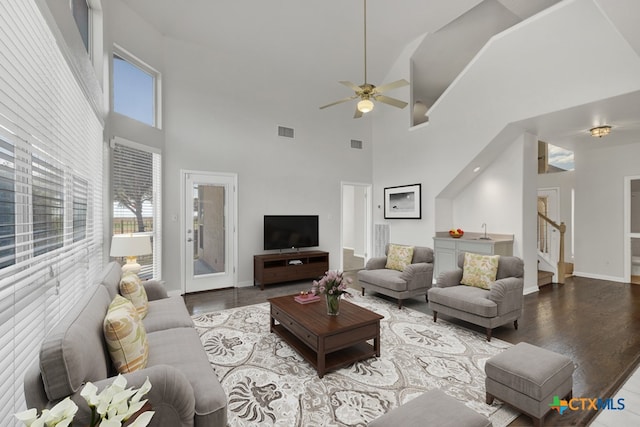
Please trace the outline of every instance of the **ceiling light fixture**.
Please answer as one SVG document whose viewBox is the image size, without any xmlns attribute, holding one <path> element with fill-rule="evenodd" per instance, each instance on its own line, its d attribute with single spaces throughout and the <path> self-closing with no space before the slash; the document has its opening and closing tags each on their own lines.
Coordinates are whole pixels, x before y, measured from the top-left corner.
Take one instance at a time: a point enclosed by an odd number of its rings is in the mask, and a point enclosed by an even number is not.
<svg viewBox="0 0 640 427">
<path fill-rule="evenodd" d="M 356 99 L 360 99 L 356 108 L 354 119 L 361 118 L 363 114 L 372 111 L 374 107 L 374 101 L 384 103 L 401 109 L 407 106 L 406 102 L 384 95 L 382 93 L 395 89 L 409 85 L 409 82 L 403 79 L 390 83 L 376 86 L 367 82 L 367 9 L 366 0 L 363 0 L 364 10 L 364 35 L 363 39 L 364 43 L 364 83 L 359 86 L 349 81 L 340 81 L 340 83 L 352 89 L 355 93 L 351 96 L 329 104 L 319 107 L 322 109 Z"/>
<path fill-rule="evenodd" d="M 600 138 L 609 134 L 611 130 L 611 126 L 605 125 L 604 126 L 600 126 L 596 127 L 590 129 L 591 136 Z"/>
<path fill-rule="evenodd" d="M 473 170 L 474 173 L 478 172 L 480 169 L 479 165 L 477 168 L 476 166 Z"/>
<path fill-rule="evenodd" d="M 364 100 L 359 101 L 357 105 L 357 109 L 361 112 L 363 113 L 367 113 L 373 110 L 374 106 L 374 104 L 371 100 L 367 99 L 362 99 Z"/>
</svg>

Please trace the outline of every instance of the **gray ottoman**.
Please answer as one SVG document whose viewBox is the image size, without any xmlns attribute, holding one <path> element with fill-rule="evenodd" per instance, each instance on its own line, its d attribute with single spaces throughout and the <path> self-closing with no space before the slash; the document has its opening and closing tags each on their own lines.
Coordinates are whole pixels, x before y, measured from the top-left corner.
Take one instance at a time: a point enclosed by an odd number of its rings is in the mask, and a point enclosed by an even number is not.
<svg viewBox="0 0 640 427">
<path fill-rule="evenodd" d="M 491 427 L 492 423 L 486 417 L 477 413 L 460 402 L 437 389 L 433 389 L 397 408 L 369 423 L 368 427 L 436 426 L 441 427 Z"/>
<path fill-rule="evenodd" d="M 544 417 L 550 408 L 554 396 L 570 399 L 572 394 L 572 376 L 574 369 L 573 362 L 568 357 L 522 342 L 487 360 L 485 368 L 486 403 L 490 404 L 497 398 L 530 416 L 533 420 L 535 426 L 542 426 Z"/>
</svg>

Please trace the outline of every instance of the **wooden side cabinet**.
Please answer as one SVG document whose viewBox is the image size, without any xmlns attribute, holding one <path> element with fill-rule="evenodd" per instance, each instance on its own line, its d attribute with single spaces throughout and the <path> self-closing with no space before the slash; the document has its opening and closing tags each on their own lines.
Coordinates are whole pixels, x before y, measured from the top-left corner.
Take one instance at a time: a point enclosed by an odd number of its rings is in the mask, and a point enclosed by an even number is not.
<svg viewBox="0 0 640 427">
<path fill-rule="evenodd" d="M 307 279 L 319 279 L 329 268 L 329 253 L 322 251 L 304 251 L 291 253 L 275 254 L 254 255 L 254 287 L 259 285 L 262 291 L 265 285 Z"/>
</svg>

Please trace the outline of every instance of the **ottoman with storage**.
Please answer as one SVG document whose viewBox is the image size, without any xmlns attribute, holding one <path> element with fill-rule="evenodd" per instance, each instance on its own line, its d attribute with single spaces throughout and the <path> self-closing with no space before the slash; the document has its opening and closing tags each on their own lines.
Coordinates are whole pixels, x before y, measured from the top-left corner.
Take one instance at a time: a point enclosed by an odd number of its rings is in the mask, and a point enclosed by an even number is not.
<svg viewBox="0 0 640 427">
<path fill-rule="evenodd" d="M 486 378 L 485 383 L 487 404 L 492 404 L 494 397 L 516 408 L 532 418 L 535 426 L 542 426 L 544 417 L 550 410 L 550 405 L 555 395 L 562 399 L 572 397 L 572 376 L 574 369 L 573 361 L 567 357 L 545 349 L 526 343 L 522 342 L 487 360 L 485 367 Z"/>
<path fill-rule="evenodd" d="M 367 427 L 413 426 L 464 427 L 489 427 L 493 426 L 488 418 L 474 411 L 455 399 L 447 395 L 438 389 L 428 391 L 416 398 L 376 419 L 369 423 Z"/>
</svg>

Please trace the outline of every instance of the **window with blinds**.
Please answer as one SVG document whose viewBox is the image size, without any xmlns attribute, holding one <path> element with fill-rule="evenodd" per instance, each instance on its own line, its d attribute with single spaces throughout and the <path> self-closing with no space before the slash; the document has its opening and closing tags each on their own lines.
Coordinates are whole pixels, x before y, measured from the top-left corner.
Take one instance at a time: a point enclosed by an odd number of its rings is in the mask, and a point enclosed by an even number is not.
<svg viewBox="0 0 640 427">
<path fill-rule="evenodd" d="M 161 179 L 161 154 L 155 149 L 120 138 L 115 137 L 112 146 L 112 167 L 111 180 L 113 203 L 113 234 L 138 233 L 145 233 L 151 236 L 153 254 L 137 257 L 137 261 L 141 266 L 140 277 L 146 279 L 161 279 Z"/>
<path fill-rule="evenodd" d="M 93 285 L 103 267 L 103 182 L 103 119 L 96 113 L 59 47 L 57 41 L 35 2 L 31 0 L 1 0 L 0 5 L 0 426 L 17 425 L 13 413 L 26 409 L 23 388 L 23 375 L 27 368 L 36 361 L 42 340 L 47 333 L 82 295 L 86 287 Z"/>
</svg>

